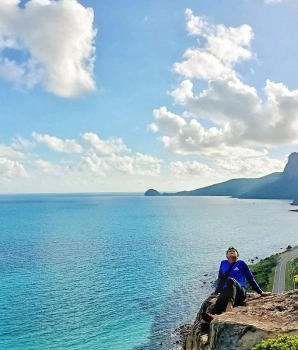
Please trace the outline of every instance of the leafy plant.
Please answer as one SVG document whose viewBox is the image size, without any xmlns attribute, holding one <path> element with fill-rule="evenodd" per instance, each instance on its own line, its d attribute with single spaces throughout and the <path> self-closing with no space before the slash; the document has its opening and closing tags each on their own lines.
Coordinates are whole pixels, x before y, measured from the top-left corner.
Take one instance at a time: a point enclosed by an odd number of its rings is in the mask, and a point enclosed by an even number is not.
<svg viewBox="0 0 298 350">
<path fill-rule="evenodd" d="M 269 285 L 270 276 L 272 275 L 273 268 L 277 265 L 278 259 L 278 254 L 276 254 L 262 260 L 258 263 L 254 265 L 249 266 L 256 280 L 263 291 L 271 291 Z M 248 285 L 247 291 L 252 291 L 251 287 L 249 286 Z"/>
<path fill-rule="evenodd" d="M 297 350 L 298 348 L 298 336 L 293 336 L 281 335 L 277 337 L 279 338 L 269 339 L 268 339 L 259 344 L 254 346 L 251 350 Z"/>
</svg>

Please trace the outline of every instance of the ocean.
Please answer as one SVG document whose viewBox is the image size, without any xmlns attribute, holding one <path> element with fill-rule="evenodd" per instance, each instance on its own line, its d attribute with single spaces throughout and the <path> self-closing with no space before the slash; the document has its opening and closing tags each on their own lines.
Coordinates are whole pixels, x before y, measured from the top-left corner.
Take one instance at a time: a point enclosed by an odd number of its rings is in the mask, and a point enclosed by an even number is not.
<svg viewBox="0 0 298 350">
<path fill-rule="evenodd" d="M 145 197 L 140 194 L 53 194 L 49 195 L 1 195 L 0 201 L 0 350 L 66 349 L 77 350 L 141 350 L 174 349 L 177 338 L 173 332 L 175 328 L 185 323 L 193 322 L 201 304 L 211 290 L 220 262 L 224 258 L 227 247 L 234 245 L 244 260 L 266 257 L 284 249 L 289 244 L 298 245 L 298 214 L 290 211 L 289 201 L 273 200 L 244 200 L 221 197 Z"/>
</svg>

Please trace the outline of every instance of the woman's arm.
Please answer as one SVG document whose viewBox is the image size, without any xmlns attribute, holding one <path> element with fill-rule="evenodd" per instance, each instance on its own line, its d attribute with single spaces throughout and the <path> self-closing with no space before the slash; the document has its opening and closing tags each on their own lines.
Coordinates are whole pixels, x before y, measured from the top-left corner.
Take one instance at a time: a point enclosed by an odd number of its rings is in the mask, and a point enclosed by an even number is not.
<svg viewBox="0 0 298 350">
<path fill-rule="evenodd" d="M 218 274 L 217 284 L 216 285 L 215 292 L 212 294 L 218 294 L 219 292 L 218 287 L 219 289 L 219 282 L 222 275 L 223 274 L 222 269 L 222 262 L 221 262 Z"/>
<path fill-rule="evenodd" d="M 246 279 L 251 286 L 258 294 L 262 295 L 263 293 L 262 289 L 260 287 L 256 281 L 253 275 L 248 266 L 245 262 L 243 262 L 244 270 L 244 274 Z"/>
</svg>

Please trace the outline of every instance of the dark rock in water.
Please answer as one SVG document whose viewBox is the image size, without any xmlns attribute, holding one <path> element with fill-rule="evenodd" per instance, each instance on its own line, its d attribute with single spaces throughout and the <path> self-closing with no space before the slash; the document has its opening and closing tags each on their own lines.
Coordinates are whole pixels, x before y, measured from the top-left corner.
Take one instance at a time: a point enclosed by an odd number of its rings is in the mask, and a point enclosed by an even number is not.
<svg viewBox="0 0 298 350">
<path fill-rule="evenodd" d="M 154 189 L 150 189 L 145 192 L 145 196 L 161 196 L 161 193 L 157 191 Z"/>
<path fill-rule="evenodd" d="M 173 334 L 178 334 L 179 336 L 179 342 L 183 347 L 186 341 L 186 338 L 190 332 L 192 328 L 192 325 L 190 324 L 185 324 L 181 326 L 174 330 Z"/>
</svg>

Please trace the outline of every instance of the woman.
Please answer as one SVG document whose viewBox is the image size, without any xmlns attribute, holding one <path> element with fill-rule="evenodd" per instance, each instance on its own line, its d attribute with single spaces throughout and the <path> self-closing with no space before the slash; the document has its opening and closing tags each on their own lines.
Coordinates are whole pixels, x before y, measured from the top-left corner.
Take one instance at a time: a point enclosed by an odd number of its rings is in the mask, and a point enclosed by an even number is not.
<svg viewBox="0 0 298 350">
<path fill-rule="evenodd" d="M 212 312 L 212 314 L 203 313 L 202 318 L 206 321 L 210 322 L 216 313 L 218 315 L 224 312 L 228 312 L 232 311 L 234 307 L 243 305 L 243 303 L 246 297 L 246 280 L 256 292 L 262 296 L 267 296 L 272 293 L 264 292 L 262 290 L 254 278 L 249 268 L 245 262 L 239 259 L 239 254 L 236 248 L 232 247 L 229 247 L 226 253 L 227 260 L 223 260 L 220 265 L 217 284 L 215 291 L 212 295 L 218 295 L 216 303 Z"/>
</svg>

